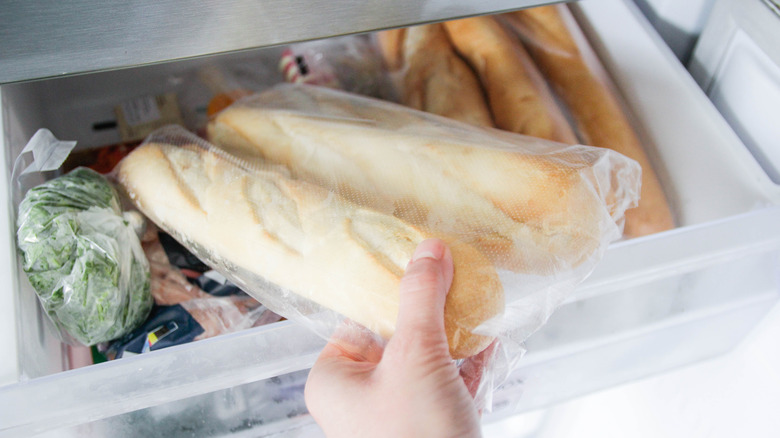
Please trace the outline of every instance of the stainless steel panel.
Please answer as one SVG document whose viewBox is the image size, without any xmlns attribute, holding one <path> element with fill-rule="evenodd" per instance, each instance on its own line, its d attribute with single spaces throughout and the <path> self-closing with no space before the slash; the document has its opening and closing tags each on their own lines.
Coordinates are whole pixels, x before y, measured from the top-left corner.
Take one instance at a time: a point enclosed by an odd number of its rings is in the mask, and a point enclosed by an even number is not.
<svg viewBox="0 0 780 438">
<path fill-rule="evenodd" d="M 403 0 L 397 1 L 365 0 L 326 1 L 322 0 L 289 1 L 285 0 L 239 0 L 192 2 L 181 0 L 161 0 L 153 2 L 110 0 L 100 1 L 41 1 L 7 0 L 0 9 L 0 83 L 5 83 L 77 73 L 103 70 L 319 38 L 519 8 L 550 2 L 541 0 Z"/>
</svg>

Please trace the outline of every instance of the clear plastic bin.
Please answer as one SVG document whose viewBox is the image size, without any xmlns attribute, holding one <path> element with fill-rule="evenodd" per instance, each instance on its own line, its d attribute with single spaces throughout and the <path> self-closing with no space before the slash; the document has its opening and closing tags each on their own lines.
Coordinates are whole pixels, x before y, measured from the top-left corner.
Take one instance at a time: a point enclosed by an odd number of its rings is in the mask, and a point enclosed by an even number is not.
<svg viewBox="0 0 780 438">
<path fill-rule="evenodd" d="M 632 3 L 619 0 L 594 0 L 573 5 L 574 12 L 631 110 L 672 203 L 680 227 L 667 232 L 613 244 L 593 274 L 527 343 L 528 352 L 506 384 L 495 393 L 493 412 L 486 415 L 485 421 L 555 403 L 561 400 L 724 353 L 735 346 L 777 300 L 778 258 L 780 254 L 780 187 L 773 183 Z M 298 325 L 285 322 L 110 362 L 68 371 L 68 352 L 51 333 L 28 284 L 16 265 L 10 211 L 0 217 L 6 233 L 0 234 L 0 251 L 11 263 L 1 265 L 0 307 L 13 322 L 3 321 L 3 331 L 16 330 L 9 348 L 12 363 L 0 390 L 0 434 L 30 436 L 39 433 L 85 435 L 144 436 L 140 423 L 163 421 L 171 434 L 268 436 L 283 431 L 317 432 L 303 408 L 301 386 L 324 341 Z M 3 86 L 0 90 L 4 176 L 0 181 L 0 202 L 8 206 L 10 165 L 34 130 L 49 127 L 59 138 L 77 138 L 83 147 L 114 142 L 110 132 L 93 132 L 93 123 L 103 121 L 121 99 L 161 91 L 165 78 L 200 63 L 266 56 L 276 62 L 277 48 L 104 73 Z"/>
</svg>

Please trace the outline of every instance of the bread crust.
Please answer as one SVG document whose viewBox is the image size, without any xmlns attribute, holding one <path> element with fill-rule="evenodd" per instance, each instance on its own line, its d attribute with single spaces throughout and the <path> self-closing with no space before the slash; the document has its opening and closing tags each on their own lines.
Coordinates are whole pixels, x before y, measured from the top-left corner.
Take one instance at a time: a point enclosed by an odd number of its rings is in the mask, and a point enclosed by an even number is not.
<svg viewBox="0 0 780 438">
<path fill-rule="evenodd" d="M 480 16 L 446 22 L 444 26 L 457 51 L 477 73 L 487 94 L 490 107 L 497 127 L 509 131 L 569 144 L 577 144 L 577 139 L 555 100 L 543 78 L 523 48 L 493 17 Z"/>
<path fill-rule="evenodd" d="M 482 87 L 477 77 L 468 64 L 455 53 L 442 24 L 429 24 L 407 28 L 404 33 L 402 56 L 403 61 L 402 102 L 409 107 L 450 118 L 474 125 L 490 127 L 494 125 Z"/>
<path fill-rule="evenodd" d="M 670 207 L 658 178 L 644 148 L 615 95 L 588 65 L 567 25 L 565 18 L 571 18 L 564 5 L 537 7 L 506 14 L 502 16 L 521 37 L 527 49 L 568 107 L 575 121 L 577 129 L 585 144 L 613 149 L 637 161 L 642 169 L 642 182 L 640 198 L 638 207 L 628 210 L 626 214 L 624 233 L 626 237 L 637 237 L 674 228 L 674 222 Z"/>
<path fill-rule="evenodd" d="M 292 179 L 279 172 L 246 170 L 220 155 L 197 146 L 178 147 L 166 144 L 148 143 L 137 148 L 120 163 L 118 173 L 119 182 L 140 210 L 158 225 L 189 245 L 200 248 L 232 269 L 241 269 L 280 287 L 281 302 L 292 298 L 287 293 L 291 292 L 340 313 L 386 338 L 394 332 L 398 308 L 398 289 L 405 267 L 419 242 L 430 237 L 430 233 L 390 216 L 353 204 L 315 185 Z M 445 304 L 445 325 L 452 355 L 456 359 L 474 355 L 489 345 L 494 338 L 473 334 L 474 328 L 503 312 L 504 300 L 502 287 L 495 269 L 487 258 L 474 248 L 455 239 L 444 236 L 452 252 L 455 269 L 453 284 Z"/>
<path fill-rule="evenodd" d="M 403 63 L 403 44 L 405 28 L 397 28 L 378 32 L 375 35 L 376 41 L 387 68 L 391 72 L 400 69 Z"/>
</svg>

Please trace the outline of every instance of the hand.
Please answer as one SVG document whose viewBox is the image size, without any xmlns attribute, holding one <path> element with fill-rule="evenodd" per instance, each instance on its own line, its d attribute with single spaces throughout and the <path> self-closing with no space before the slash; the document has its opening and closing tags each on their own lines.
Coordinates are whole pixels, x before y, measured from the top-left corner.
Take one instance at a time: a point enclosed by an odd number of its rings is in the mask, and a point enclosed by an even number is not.
<svg viewBox="0 0 780 438">
<path fill-rule="evenodd" d="M 472 397 L 450 355 L 444 327 L 444 303 L 453 278 L 453 265 L 451 253 L 442 241 L 430 238 L 418 246 L 401 280 L 400 289 L 400 305 L 395 333 L 388 343 L 381 358 L 357 354 L 332 341 L 326 345 L 310 372 L 305 390 L 306 406 L 328 437 L 424 437 L 481 436 L 479 416 Z"/>
</svg>

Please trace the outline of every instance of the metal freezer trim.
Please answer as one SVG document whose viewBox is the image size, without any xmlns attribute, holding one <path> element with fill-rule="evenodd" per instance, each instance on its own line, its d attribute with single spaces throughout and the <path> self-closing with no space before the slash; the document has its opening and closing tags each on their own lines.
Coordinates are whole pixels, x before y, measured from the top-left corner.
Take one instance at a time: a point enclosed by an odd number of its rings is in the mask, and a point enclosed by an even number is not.
<svg viewBox="0 0 780 438">
<path fill-rule="evenodd" d="M 0 61 L 0 84 L 79 73 L 99 71 L 313 39 L 521 8 L 551 2 L 536 0 L 436 0 L 388 2 L 380 0 L 350 0 L 335 2 L 319 0 L 294 1 L 280 0 L 233 0 L 217 2 L 190 2 L 182 0 L 164 0 L 149 2 L 110 0 L 99 2 L 82 0 L 63 2 L 53 1 L 35 2 L 13 0 L 4 2 L 0 12 Z"/>
</svg>

